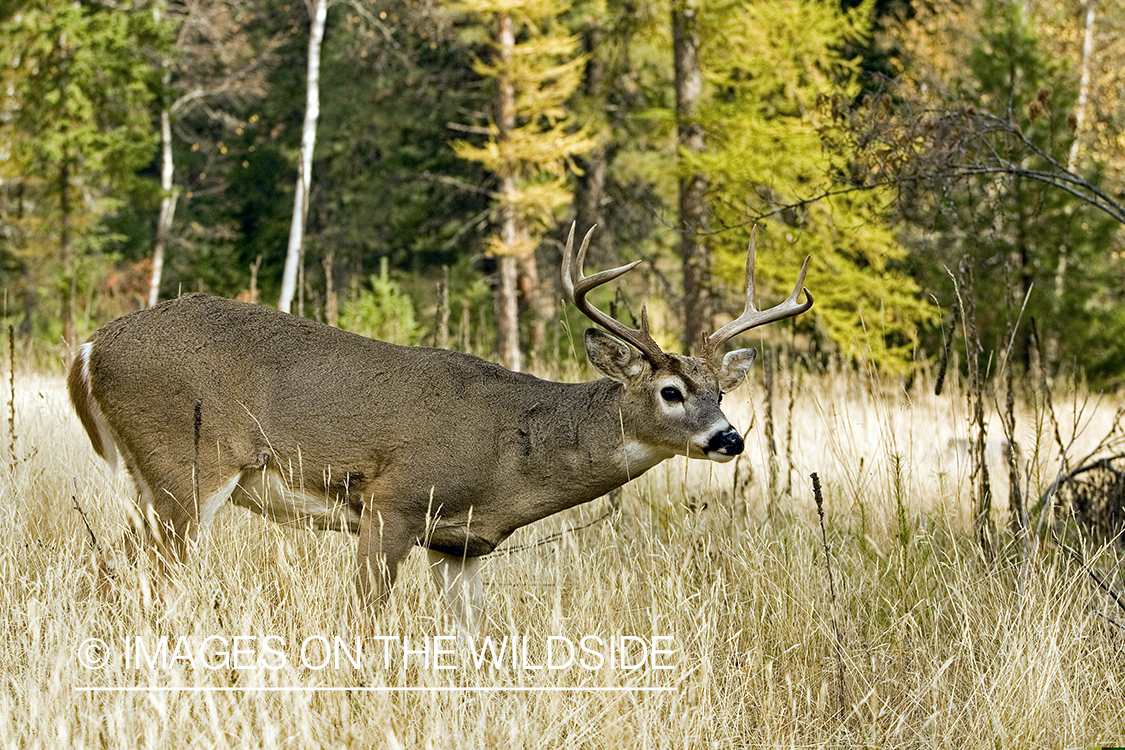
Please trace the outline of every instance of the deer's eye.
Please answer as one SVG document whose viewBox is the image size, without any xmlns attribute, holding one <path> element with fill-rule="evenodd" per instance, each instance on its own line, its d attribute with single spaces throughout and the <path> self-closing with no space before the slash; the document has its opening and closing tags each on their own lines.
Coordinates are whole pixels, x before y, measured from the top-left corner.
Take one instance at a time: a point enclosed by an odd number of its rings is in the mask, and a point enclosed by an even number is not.
<svg viewBox="0 0 1125 750">
<path fill-rule="evenodd" d="M 718 404 L 720 404 L 721 405 L 723 398 L 722 394 L 720 393 L 718 397 Z"/>
<path fill-rule="evenodd" d="M 665 401 L 673 403 L 682 403 L 684 400 L 683 394 L 675 387 L 668 386 L 661 390 L 661 396 Z"/>
</svg>

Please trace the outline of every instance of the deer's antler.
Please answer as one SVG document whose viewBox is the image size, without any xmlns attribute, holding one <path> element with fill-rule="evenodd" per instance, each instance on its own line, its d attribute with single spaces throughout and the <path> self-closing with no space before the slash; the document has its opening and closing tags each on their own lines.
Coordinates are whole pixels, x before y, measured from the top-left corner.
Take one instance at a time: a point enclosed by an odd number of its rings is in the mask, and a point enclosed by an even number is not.
<svg viewBox="0 0 1125 750">
<path fill-rule="evenodd" d="M 721 345 L 734 336 L 759 326 L 798 315 L 810 309 L 813 304 L 813 296 L 803 285 L 811 257 L 807 256 L 801 268 L 794 290 L 785 301 L 774 307 L 763 311 L 757 309 L 754 300 L 755 281 L 754 276 L 755 250 L 757 227 L 752 228 L 748 250 L 746 272 L 746 299 L 744 311 L 737 319 L 727 324 L 704 339 L 704 357 L 713 357 Z M 807 300 L 801 304 L 797 300 L 802 290 Z"/>
<path fill-rule="evenodd" d="M 667 356 L 649 333 L 647 310 L 642 306 L 640 328 L 634 329 L 630 328 L 596 308 L 586 300 L 586 294 L 593 289 L 621 276 L 639 264 L 639 260 L 620 267 L 599 272 L 589 277 L 583 276 L 582 269 L 594 227 L 585 235 L 576 260 L 573 255 L 574 223 L 572 223 L 564 251 L 562 270 L 562 280 L 566 299 L 586 316 L 606 329 L 614 335 L 637 348 L 655 365 L 661 364 Z"/>
</svg>

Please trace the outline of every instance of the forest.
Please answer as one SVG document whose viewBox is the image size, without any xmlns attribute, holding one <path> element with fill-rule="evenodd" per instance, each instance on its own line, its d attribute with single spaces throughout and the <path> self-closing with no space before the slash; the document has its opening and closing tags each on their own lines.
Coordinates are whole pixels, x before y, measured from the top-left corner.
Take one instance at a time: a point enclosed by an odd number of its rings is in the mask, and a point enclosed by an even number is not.
<svg viewBox="0 0 1125 750">
<path fill-rule="evenodd" d="M 1125 366 L 1125 2 L 1078 0 L 0 0 L 0 649 L 0 746 L 284 748 L 925 748 L 1125 747 L 1125 536 Z M 560 270 L 570 229 L 591 239 L 586 276 L 639 261 L 637 269 L 591 292 L 589 303 L 629 328 L 648 318 L 656 348 L 710 358 L 745 302 L 747 246 L 755 242 L 759 308 L 784 304 L 807 257 L 812 309 L 736 339 L 750 382 L 726 397 L 699 379 L 648 378 L 649 400 L 597 400 L 591 377 L 611 356 L 582 346 L 589 318 L 567 303 Z M 162 313 L 145 311 L 105 335 L 122 346 L 76 348 L 107 321 L 198 290 L 263 305 L 385 341 L 455 349 L 566 384 L 543 382 L 446 351 L 346 360 L 346 354 L 390 350 L 301 320 L 212 299 L 203 304 L 284 323 L 206 328 L 243 343 L 250 356 L 212 355 L 179 334 L 163 362 L 119 331 Z M 365 610 L 361 575 L 371 558 L 376 498 L 427 527 L 409 554 L 382 610 Z M 680 449 L 685 392 L 730 420 L 702 461 L 676 454 L 639 476 L 632 469 L 657 455 L 634 433 Z M 495 642 L 522 643 L 522 656 L 436 666 L 429 643 L 484 650 L 452 618 L 460 604 Z M 651 643 L 653 660 L 568 669 L 550 667 L 554 645 Z M 550 499 L 606 489 L 592 478 L 618 461 L 632 480 L 577 508 Z M 281 327 L 348 343 L 326 357 L 304 356 Z M 109 376 L 113 425 L 93 389 L 95 348 Z M 306 660 L 306 645 L 345 644 L 348 661 Z M 255 451 L 242 454 L 232 410 L 254 422 Z M 471 390 L 453 361 L 508 389 Z M 468 547 L 490 523 L 504 535 L 496 548 Z M 523 425 L 550 422 L 565 439 L 544 440 Z M 466 542 L 453 550 L 432 532 L 457 527 Z M 246 662 L 229 659 L 246 639 L 263 646 Z M 351 508 L 353 528 L 316 522 Z M 164 539 L 185 543 L 179 561 L 159 553 Z M 449 595 L 452 578 L 484 604 Z M 473 485 L 475 474 L 527 481 Z M 467 503 L 464 524 L 440 502 Z M 620 362 L 604 374 L 639 382 Z"/>
<path fill-rule="evenodd" d="M 781 299 L 806 254 L 815 309 L 767 334 L 766 343 L 793 347 L 808 364 L 870 364 L 894 376 L 937 365 L 953 351 L 957 366 L 995 374 L 1001 361 L 1075 371 L 1099 386 L 1116 384 L 1125 372 L 1123 225 L 1125 221 L 1125 9 L 1115 3 L 1027 0 L 670 0 L 468 0 L 452 3 L 429 0 L 19 0 L 0 5 L 0 258 L 6 327 L 43 361 L 54 360 L 110 318 L 192 290 L 255 301 L 389 341 L 459 348 L 523 369 L 573 355 L 573 330 L 559 300 L 560 247 L 572 222 L 581 234 L 596 225 L 588 266 L 602 268 L 642 259 L 644 270 L 611 303 L 625 321 L 646 302 L 659 341 L 686 351 L 740 306 L 742 265 L 752 228 L 758 226 L 758 296 Z"/>
</svg>

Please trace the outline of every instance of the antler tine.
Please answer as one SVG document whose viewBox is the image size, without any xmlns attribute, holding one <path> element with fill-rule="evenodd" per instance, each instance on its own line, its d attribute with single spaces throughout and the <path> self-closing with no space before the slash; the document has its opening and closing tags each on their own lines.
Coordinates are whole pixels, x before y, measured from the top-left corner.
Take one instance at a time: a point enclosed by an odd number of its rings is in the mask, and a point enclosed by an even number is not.
<svg viewBox="0 0 1125 750">
<path fill-rule="evenodd" d="M 807 256 L 802 266 L 794 289 L 785 301 L 776 306 L 763 311 L 757 308 L 754 301 L 755 293 L 754 264 L 757 228 L 753 227 L 748 250 L 746 273 L 746 298 L 744 311 L 737 319 L 729 323 L 707 337 L 705 347 L 707 353 L 713 355 L 721 344 L 734 336 L 756 327 L 798 315 L 811 308 L 814 300 L 810 292 L 803 287 L 811 256 Z M 797 300 L 803 290 L 806 301 L 799 304 Z"/>
<path fill-rule="evenodd" d="M 573 241 L 576 223 L 572 223 L 564 251 L 562 281 L 567 300 L 586 316 L 626 342 L 633 345 L 655 364 L 667 357 L 649 333 L 647 312 L 643 307 L 640 328 L 632 329 L 599 310 L 586 300 L 587 292 L 619 277 L 636 267 L 642 261 L 638 260 L 623 266 L 599 272 L 589 277 L 583 276 L 582 270 L 592 235 L 596 226 L 591 228 L 585 236 L 575 261 L 573 251 Z"/>
</svg>

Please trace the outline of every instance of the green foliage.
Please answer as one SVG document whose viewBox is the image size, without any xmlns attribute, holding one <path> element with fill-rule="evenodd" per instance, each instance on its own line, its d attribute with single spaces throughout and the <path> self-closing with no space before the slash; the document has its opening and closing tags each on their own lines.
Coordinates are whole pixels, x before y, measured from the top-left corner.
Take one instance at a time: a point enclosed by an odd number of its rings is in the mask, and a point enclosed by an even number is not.
<svg viewBox="0 0 1125 750">
<path fill-rule="evenodd" d="M 124 11 L 99 3 L 61 3 L 44 0 L 27 1 L 3 31 L 4 69 L 10 103 L 17 105 L 10 123 L 25 137 L 18 140 L 12 156 L 34 171 L 70 160 L 84 173 L 104 179 L 125 178 L 151 161 L 155 139 L 146 107 L 153 97 L 159 75 L 146 54 L 154 48 L 168 44 L 167 29 L 154 19 L 152 11 L 143 3 Z"/>
<path fill-rule="evenodd" d="M 473 219 L 488 209 L 489 196 L 465 188 L 486 182 L 481 169 L 458 158 L 451 149 L 448 124 L 485 105 L 469 50 L 452 39 L 452 32 L 391 3 L 386 22 L 410 30 L 388 42 L 380 25 L 336 6 L 330 9 L 321 62 L 322 99 L 308 220 L 306 275 L 311 299 L 319 303 L 324 278 L 319 260 L 330 247 L 336 258 L 337 287 L 347 290 L 350 276 L 364 278 L 386 255 L 392 267 L 423 274 L 471 255 L 479 239 L 473 231 Z M 185 206 L 184 213 L 204 227 L 192 244 L 215 247 L 232 259 L 226 268 L 188 256 L 188 263 L 172 270 L 173 276 L 190 281 L 202 275 L 217 293 L 233 294 L 246 287 L 247 268 L 261 254 L 260 284 L 264 301 L 276 299 L 288 233 L 305 91 L 303 77 L 306 36 L 297 35 L 277 52 L 279 63 L 271 72 L 269 94 L 260 104 L 240 112 L 240 133 L 227 133 L 224 142 L 230 153 L 210 166 L 207 180 Z M 285 15 L 268 19 L 270 32 L 303 21 L 304 6 L 295 6 Z M 206 165 L 200 154 L 178 153 L 194 176 Z"/>
<path fill-rule="evenodd" d="M 64 3 L 35 0 L 21 3 L 8 22 L 0 26 L 0 77 L 5 115 L 0 130 L 9 147 L 0 151 L 0 173 L 18 185 L 18 211 L 7 214 L 4 252 L 19 260 L 20 277 L 5 280 L 9 289 L 28 298 L 76 285 L 80 295 L 89 296 L 81 283 L 89 267 L 101 265 L 103 276 L 111 258 L 88 258 L 78 264 L 59 251 L 61 235 L 68 233 L 73 254 L 97 254 L 113 236 L 107 233 L 103 220 L 121 205 L 127 191 L 139 196 L 156 191 L 154 182 L 136 176 L 152 159 L 156 139 L 148 109 L 160 80 L 152 61 L 152 52 L 168 46 L 168 28 L 156 20 L 148 2 L 118 6 L 89 2 Z"/>
<path fill-rule="evenodd" d="M 331 14 L 322 63 L 322 117 L 314 170 L 320 188 L 313 191 L 309 234 L 341 256 L 371 269 L 381 255 L 390 255 L 392 265 L 417 272 L 453 263 L 472 249 L 464 239 L 472 219 L 487 209 L 488 196 L 467 188 L 487 182 L 480 167 L 458 158 L 450 144 L 450 124 L 459 121 L 465 112 L 485 107 L 486 97 L 472 68 L 472 52 L 456 42 L 452 30 L 409 17 L 407 8 L 400 8 L 388 17 L 404 30 L 393 46 L 347 13 Z M 291 131 L 291 148 L 296 148 L 299 132 Z"/>
<path fill-rule="evenodd" d="M 344 304 L 340 313 L 340 328 L 384 341 L 406 345 L 418 345 L 421 335 L 421 327 L 416 320 L 413 302 L 389 276 L 388 261 L 385 256 L 381 261 L 379 274 L 370 276 L 370 289 L 363 289 Z"/>
<path fill-rule="evenodd" d="M 704 89 L 697 115 L 707 146 L 701 154 L 676 154 L 669 3 L 616 0 L 470 0 L 452 5 L 381 0 L 374 6 L 338 4 L 330 12 L 321 65 L 322 109 L 307 231 L 304 300 L 312 316 L 324 309 L 326 280 L 321 259 L 331 249 L 333 282 L 355 324 L 374 334 L 415 342 L 430 327 L 434 282 L 441 264 L 452 266 L 450 330 L 455 346 L 486 352 L 495 322 L 485 280 L 491 252 L 540 253 L 540 287 L 524 289 L 525 312 L 543 322 L 542 351 L 570 351 L 564 322 L 529 298 L 554 296 L 559 225 L 574 186 L 598 173 L 604 183 L 572 212 L 585 224 L 599 222 L 589 265 L 601 269 L 643 257 L 655 273 L 622 278 L 628 294 L 648 296 L 660 338 L 677 328 L 679 276 L 672 262 L 678 177 L 697 170 L 707 175 L 711 233 L 707 237 L 716 300 L 739 301 L 749 226 L 759 222 L 758 301 L 771 305 L 788 293 L 804 255 L 814 257 L 807 284 L 818 300 L 813 312 L 781 326 L 893 372 L 941 343 L 935 308 L 953 305 L 955 273 L 963 258 L 975 269 L 978 319 L 985 347 L 1004 349 L 1007 319 L 1030 290 L 1023 323 L 1034 317 L 1058 360 L 1079 362 L 1098 381 L 1116 381 L 1125 370 L 1125 298 L 1119 227 L 1057 187 L 1009 173 L 934 175 L 950 166 L 992 158 L 1032 171 L 1067 161 L 1078 76 L 1057 52 L 1074 40 L 1048 38 L 1043 19 L 1075 29 L 1074 19 L 1042 2 L 759 0 L 712 0 L 698 4 Z M 0 129 L 0 277 L 26 317 L 23 327 L 55 335 L 55 306 L 43 302 L 76 286 L 76 310 L 92 324 L 137 305 L 160 197 L 155 178 L 157 103 L 250 61 L 261 61 L 251 94 L 224 93 L 204 106 L 179 110 L 172 124 L 179 206 L 165 276 L 165 291 L 204 289 L 230 296 L 243 292 L 258 256 L 261 300 L 273 302 L 284 257 L 305 92 L 306 8 L 283 0 L 248 1 L 175 57 L 165 3 L 25 0 L 0 10 L 0 80 L 5 114 Z M 897 144 L 901 151 L 929 157 L 930 172 L 878 170 L 856 153 L 859 135 L 840 132 L 840 112 L 880 112 L 910 137 Z M 512 81 L 514 127 L 501 139 L 494 111 L 500 78 Z M 1121 182 L 1120 167 L 1082 159 L 1080 176 L 1103 188 Z M 494 36 L 496 14 L 511 13 L 516 31 L 512 56 L 502 60 Z M 872 38 L 871 16 L 891 26 L 918 23 L 920 40 Z M 490 239 L 505 208 L 521 215 L 512 248 Z M 73 259 L 60 259 L 63 183 L 67 184 Z M 944 107 L 961 115 L 926 133 L 905 126 Z M 1100 37 L 1108 39 L 1121 14 L 1099 5 Z M 1093 128 L 1098 138 L 1114 104 L 1103 96 Z M 865 65 L 903 80 L 896 90 L 876 75 L 862 80 Z M 1114 68 L 1110 47 L 1098 47 L 1095 68 Z M 162 84 L 160 60 L 175 59 L 171 87 Z M 1025 326 L 1016 339 L 1015 361 L 1028 357 Z M 1005 126 L 983 126 L 985 112 Z"/>
<path fill-rule="evenodd" d="M 778 301 L 789 293 L 805 254 L 813 256 L 807 283 L 818 301 L 813 311 L 790 324 L 829 339 L 851 356 L 894 371 L 904 369 L 914 355 L 915 330 L 937 316 L 903 268 L 907 253 L 884 218 L 893 195 L 878 191 L 831 196 L 837 175 L 847 171 L 851 150 L 831 139 L 832 124 L 821 110 L 821 101 L 857 95 L 858 62 L 843 55 L 846 46 L 863 44 L 869 37 L 869 1 L 848 10 L 821 0 L 776 0 L 754 3 L 722 2 L 703 4 L 700 11 L 700 59 L 706 86 L 696 118 L 705 130 L 706 149 L 697 155 L 681 151 L 673 175 L 701 173 L 707 177 L 712 234 L 707 237 L 714 278 L 722 287 L 716 299 L 740 300 L 747 244 L 753 223 L 765 229 L 758 242 L 758 298 L 763 302 Z M 627 154 L 620 161 L 656 186 L 661 203 L 673 206 L 675 182 L 667 178 L 670 164 L 664 154 L 672 140 L 675 117 L 671 99 L 659 98 L 642 115 L 650 130 L 638 139 L 648 153 Z M 664 29 L 656 29 L 643 43 L 665 51 L 670 42 Z"/>
<path fill-rule="evenodd" d="M 990 0 L 984 4 L 977 36 L 967 61 L 967 76 L 959 81 L 963 94 L 974 98 L 986 105 L 1005 104 L 1011 102 L 1028 105 L 1035 100 L 1039 89 L 1050 82 L 1061 82 L 1060 76 L 1067 73 L 1057 61 L 1051 59 L 1040 46 L 1037 30 L 1020 2 L 1009 0 Z M 1069 100 L 1065 104 L 1072 105 L 1075 92 L 1070 84 Z"/>
<path fill-rule="evenodd" d="M 1073 136 L 1066 123 L 1078 94 L 1074 74 L 1045 50 L 1038 28 L 1018 1 L 999 0 L 985 4 L 968 35 L 958 74 L 950 82 L 955 111 L 940 121 L 923 152 L 927 155 L 917 181 L 900 195 L 899 209 L 911 227 L 904 233 L 914 252 L 908 268 L 928 294 L 944 306 L 952 307 L 959 297 L 954 278 L 963 261 L 975 269 L 976 324 L 994 363 L 1009 357 L 1009 322 L 1022 315 L 1009 358 L 1017 364 L 1030 362 L 1031 320 L 1035 320 L 1053 363 L 1078 362 L 1096 381 L 1119 379 L 1125 362 L 1125 301 L 1118 280 L 1125 268 L 1111 248 L 1118 223 L 1060 187 L 1031 177 L 1028 173 L 1057 174 L 1066 163 Z M 1076 177 L 1102 184 L 1101 165 L 1093 164 Z M 942 334 L 934 330 L 923 339 L 927 350 L 938 351 Z M 917 105 L 933 111 L 950 103 L 926 101 Z M 913 142 L 902 147 L 908 154 L 920 150 Z"/>
<path fill-rule="evenodd" d="M 487 280 L 475 266 L 473 257 L 465 253 L 450 269 L 450 348 L 485 357 L 494 350 L 494 308 L 492 300 L 492 291 Z"/>
<path fill-rule="evenodd" d="M 963 212 L 979 211 L 982 202 L 991 218 L 963 216 L 965 224 L 974 228 L 977 240 L 970 249 L 979 266 L 995 265 L 1010 257 L 1013 273 L 1021 275 L 1020 292 L 1031 292 L 1025 316 L 1039 320 L 1042 332 L 1056 341 L 1059 361 L 1077 361 L 1096 379 L 1119 378 L 1125 363 L 1125 306 L 1118 280 L 1125 267 L 1106 250 L 1118 225 L 1112 219 L 1083 205 L 1078 199 L 1054 187 L 1015 176 L 1006 180 L 980 181 L 963 195 Z M 987 3 L 979 38 L 968 61 L 982 105 L 998 108 L 1011 101 L 1022 110 L 1017 116 L 1025 135 L 1046 153 L 1064 161 L 1073 136 L 1066 128 L 1066 113 L 1072 110 L 1077 94 L 1075 76 L 1043 49 L 1037 30 L 1020 3 L 1009 0 Z M 1031 169 L 1048 169 L 1046 161 L 1009 143 L 1002 145 L 1013 161 L 1023 160 Z M 1054 297 L 1061 249 L 1066 248 L 1069 267 L 1062 300 Z M 985 311 L 987 329 L 999 338 L 1003 321 L 994 309 L 992 317 Z M 996 274 L 981 293 L 981 299 L 997 299 Z M 1025 355 L 1030 326 L 1024 326 L 1017 355 Z M 1087 177 L 1098 183 L 1097 164 Z"/>
<path fill-rule="evenodd" d="M 834 150 L 821 134 L 828 125 L 816 104 L 834 95 L 855 96 L 857 63 L 841 54 L 845 44 L 863 41 L 869 33 L 870 2 L 847 11 L 822 0 L 775 0 L 750 4 L 733 2 L 708 4 L 701 21 L 702 65 L 713 92 L 698 116 L 706 130 L 707 150 L 698 156 L 680 153 L 683 174 L 699 171 L 709 176 L 713 222 L 724 229 L 711 240 L 717 276 L 735 286 L 741 283 L 749 225 L 762 215 L 771 216 L 759 254 L 760 289 L 773 296 L 788 294 L 804 255 L 813 256 L 808 283 L 818 301 L 813 314 L 795 322 L 805 329 L 815 324 L 850 355 L 893 371 L 903 369 L 911 359 L 917 326 L 934 320 L 934 311 L 900 267 L 907 250 L 896 241 L 892 228 L 882 220 L 890 195 L 876 191 L 825 198 L 779 212 L 776 207 L 797 204 L 829 190 L 832 176 L 846 170 L 848 153 Z"/>
</svg>

